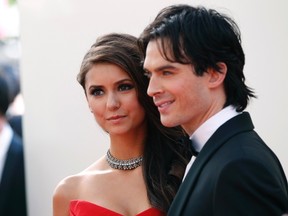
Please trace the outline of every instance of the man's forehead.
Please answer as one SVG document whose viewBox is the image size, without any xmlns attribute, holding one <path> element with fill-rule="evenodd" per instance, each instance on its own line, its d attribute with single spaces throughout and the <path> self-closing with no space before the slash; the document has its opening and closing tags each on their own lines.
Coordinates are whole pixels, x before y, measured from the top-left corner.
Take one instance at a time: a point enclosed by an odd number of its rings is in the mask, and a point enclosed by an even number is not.
<svg viewBox="0 0 288 216">
<path fill-rule="evenodd" d="M 169 59 L 173 59 L 173 55 L 174 56 L 171 52 L 172 52 L 172 48 L 169 43 L 168 40 L 162 39 L 156 39 L 149 41 L 149 42 L 146 49 L 146 55 L 145 60 L 148 56 L 149 59 L 152 55 L 154 58 L 157 54 L 157 57 L 161 57 L 160 56 L 164 59 L 168 60 Z"/>
</svg>

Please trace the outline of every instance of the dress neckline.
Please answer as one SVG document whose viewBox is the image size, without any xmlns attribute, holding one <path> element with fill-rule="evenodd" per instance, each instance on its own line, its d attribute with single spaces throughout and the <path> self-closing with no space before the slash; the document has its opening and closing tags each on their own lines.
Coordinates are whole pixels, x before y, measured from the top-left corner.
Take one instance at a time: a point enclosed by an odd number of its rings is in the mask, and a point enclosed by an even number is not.
<svg viewBox="0 0 288 216">
<path fill-rule="evenodd" d="M 104 210 L 108 211 L 116 215 L 123 216 L 124 216 L 124 215 L 112 210 L 105 207 L 101 206 L 89 201 L 81 200 L 72 200 L 69 202 L 73 205 L 77 205 L 78 203 L 82 203 L 92 205 L 98 208 L 100 208 Z M 151 207 L 147 209 L 140 212 L 135 215 L 136 216 L 140 216 L 144 214 L 146 214 L 146 216 L 148 212 L 154 212 L 156 211 L 161 212 L 161 211 L 153 207 Z"/>
</svg>

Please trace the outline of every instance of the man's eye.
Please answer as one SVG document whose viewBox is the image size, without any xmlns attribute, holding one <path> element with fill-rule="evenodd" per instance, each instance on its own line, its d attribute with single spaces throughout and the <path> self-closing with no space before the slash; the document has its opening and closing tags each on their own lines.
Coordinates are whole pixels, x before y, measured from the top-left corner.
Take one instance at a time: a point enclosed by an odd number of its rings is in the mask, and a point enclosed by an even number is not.
<svg viewBox="0 0 288 216">
<path fill-rule="evenodd" d="M 134 85 L 130 84 L 121 84 L 121 86 L 120 84 L 118 88 L 119 90 L 120 91 L 126 91 L 134 88 Z"/>
<path fill-rule="evenodd" d="M 163 71 L 162 74 L 165 76 L 173 74 L 169 71 Z"/>
<path fill-rule="evenodd" d="M 104 94 L 103 90 L 101 89 L 95 89 L 91 90 L 90 94 L 95 96 L 99 96 Z"/>
<path fill-rule="evenodd" d="M 144 76 L 145 76 L 150 79 L 151 77 L 151 73 L 146 71 L 145 73 L 144 71 Z"/>
</svg>

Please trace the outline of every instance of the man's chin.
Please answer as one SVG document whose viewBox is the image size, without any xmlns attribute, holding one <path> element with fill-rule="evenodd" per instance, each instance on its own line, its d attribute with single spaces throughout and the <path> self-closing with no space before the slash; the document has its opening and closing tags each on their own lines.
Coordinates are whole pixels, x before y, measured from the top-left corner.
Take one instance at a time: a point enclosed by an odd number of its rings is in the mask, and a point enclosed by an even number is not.
<svg viewBox="0 0 288 216">
<path fill-rule="evenodd" d="M 170 120 L 165 117 L 163 119 L 161 116 L 161 123 L 166 127 L 173 127 L 178 126 L 173 120 L 172 122 L 170 118 Z"/>
</svg>

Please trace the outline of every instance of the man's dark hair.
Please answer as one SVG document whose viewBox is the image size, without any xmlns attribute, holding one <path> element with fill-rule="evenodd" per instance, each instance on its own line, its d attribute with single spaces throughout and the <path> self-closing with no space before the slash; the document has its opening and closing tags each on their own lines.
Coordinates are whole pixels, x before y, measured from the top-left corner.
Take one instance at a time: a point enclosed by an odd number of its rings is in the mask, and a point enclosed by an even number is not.
<svg viewBox="0 0 288 216">
<path fill-rule="evenodd" d="M 221 73 L 219 66 L 220 61 L 227 65 L 227 73 L 224 81 L 224 85 L 226 96 L 226 102 L 223 106 L 234 105 L 238 111 L 243 111 L 247 106 L 250 97 L 255 97 L 253 90 L 246 85 L 243 70 L 245 62 L 245 56 L 241 44 L 241 38 L 240 31 L 237 25 L 231 18 L 212 9 L 207 9 L 201 6 L 197 7 L 193 7 L 185 4 L 167 6 L 160 11 L 153 22 L 145 28 L 138 40 L 138 44 L 142 52 L 144 59 L 148 42 L 152 40 L 157 40 L 159 47 L 164 58 L 168 61 L 194 65 L 196 75 L 201 76 L 206 72 L 208 68 L 212 68 Z"/>
</svg>

